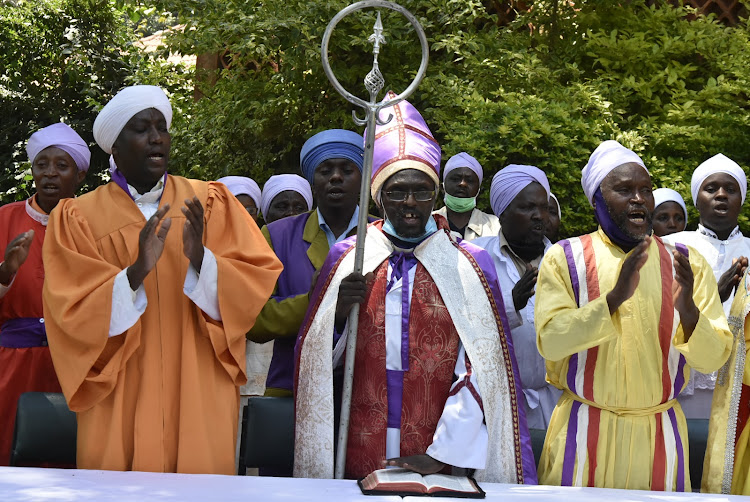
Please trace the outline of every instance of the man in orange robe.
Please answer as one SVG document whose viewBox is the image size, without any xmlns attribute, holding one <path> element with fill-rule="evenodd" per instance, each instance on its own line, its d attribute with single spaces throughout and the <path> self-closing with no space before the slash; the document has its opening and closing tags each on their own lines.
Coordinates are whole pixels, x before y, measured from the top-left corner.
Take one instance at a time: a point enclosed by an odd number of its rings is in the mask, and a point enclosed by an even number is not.
<svg viewBox="0 0 750 502">
<path fill-rule="evenodd" d="M 65 397 L 78 418 L 78 468 L 167 472 L 232 474 L 234 462 L 240 386 L 245 383 L 245 336 L 271 292 L 282 268 L 247 211 L 222 184 L 166 175 L 171 139 L 168 131 L 172 115 L 168 99 L 159 87 L 136 86 L 123 89 L 101 111 L 94 124 L 94 139 L 114 160 L 113 181 L 86 195 L 61 203 L 51 216 L 43 251 L 46 269 L 44 309 L 50 349 Z"/>
</svg>

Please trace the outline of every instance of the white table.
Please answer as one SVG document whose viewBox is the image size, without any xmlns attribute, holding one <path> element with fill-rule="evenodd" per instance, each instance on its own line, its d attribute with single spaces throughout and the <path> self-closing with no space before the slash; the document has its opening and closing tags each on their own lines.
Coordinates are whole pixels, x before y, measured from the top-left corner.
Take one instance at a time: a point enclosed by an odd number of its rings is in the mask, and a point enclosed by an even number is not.
<svg viewBox="0 0 750 502">
<path fill-rule="evenodd" d="M 293 502 L 297 501 L 326 502 L 332 501 L 361 502 L 402 502 L 401 497 L 370 497 L 363 495 L 355 482 L 348 480 L 323 480 L 210 475 L 165 474 L 159 473 L 0 467 L 0 498 L 3 502 L 20 501 L 49 501 L 62 502 L 77 501 L 96 502 L 119 501 L 146 502 L 238 501 L 245 502 L 276 501 Z"/>
<path fill-rule="evenodd" d="M 745 497 L 695 493 L 654 492 L 649 491 L 566 487 L 538 485 L 514 485 L 487 483 L 479 483 L 481 488 L 487 493 L 485 501 L 500 502 L 539 502 L 543 501 L 600 502 L 694 502 L 702 501 L 721 502 L 738 501 L 748 502 L 749 498 Z M 471 499 L 449 498 L 437 498 L 429 499 L 422 497 L 404 497 L 403 502 L 426 502 L 426 500 L 443 501 L 461 501 L 465 502 Z"/>
<path fill-rule="evenodd" d="M 325 480 L 239 476 L 199 475 L 82 470 L 0 467 L 0 499 L 4 502 L 27 501 L 85 501 L 104 502 L 111 501 L 156 502 L 229 501 L 254 502 L 258 501 L 313 502 L 353 501 L 358 502 L 383 502 L 464 501 L 468 499 L 409 497 L 379 497 L 362 495 L 356 483 L 349 480 Z M 742 501 L 747 502 L 748 498 L 707 494 L 687 493 L 683 494 L 609 489 L 511 485 L 479 483 L 487 494 L 486 500 L 499 502 L 570 501 L 593 501 L 621 502 Z"/>
</svg>

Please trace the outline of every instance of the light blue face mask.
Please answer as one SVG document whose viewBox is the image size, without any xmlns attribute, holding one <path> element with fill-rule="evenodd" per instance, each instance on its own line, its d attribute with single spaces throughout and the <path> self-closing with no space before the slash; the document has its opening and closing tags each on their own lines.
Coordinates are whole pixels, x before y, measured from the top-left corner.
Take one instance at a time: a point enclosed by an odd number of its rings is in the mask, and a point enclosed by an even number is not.
<svg viewBox="0 0 750 502">
<path fill-rule="evenodd" d="M 421 235 L 417 237 L 404 237 L 398 234 L 386 214 L 385 221 L 383 227 L 383 231 L 388 234 L 402 241 L 410 243 L 417 244 L 429 236 L 438 231 L 437 225 L 434 218 L 430 216 L 426 225 L 425 232 Z"/>
</svg>

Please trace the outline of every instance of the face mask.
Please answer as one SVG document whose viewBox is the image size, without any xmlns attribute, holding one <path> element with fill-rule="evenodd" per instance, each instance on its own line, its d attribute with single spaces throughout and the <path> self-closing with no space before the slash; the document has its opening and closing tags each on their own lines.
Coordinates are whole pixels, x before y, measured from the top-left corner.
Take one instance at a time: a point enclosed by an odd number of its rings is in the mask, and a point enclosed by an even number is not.
<svg viewBox="0 0 750 502">
<path fill-rule="evenodd" d="M 383 227 L 383 231 L 388 234 L 402 241 L 415 244 L 420 242 L 437 231 L 438 229 L 434 217 L 429 217 L 424 233 L 420 236 L 416 237 L 404 237 L 398 234 L 386 214 L 385 221 Z"/>
<path fill-rule="evenodd" d="M 463 213 L 471 211 L 476 207 L 476 197 L 466 198 L 462 198 L 453 196 L 449 194 L 445 193 L 444 200 L 446 207 L 452 211 L 456 213 Z"/>
</svg>

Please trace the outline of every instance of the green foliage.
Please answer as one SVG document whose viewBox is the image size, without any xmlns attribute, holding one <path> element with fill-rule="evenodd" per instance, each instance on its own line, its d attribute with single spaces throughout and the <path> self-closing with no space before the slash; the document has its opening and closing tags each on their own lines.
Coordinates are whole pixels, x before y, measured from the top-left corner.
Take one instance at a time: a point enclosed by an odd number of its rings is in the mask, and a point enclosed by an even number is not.
<svg viewBox="0 0 750 502">
<path fill-rule="evenodd" d="M 545 170 L 563 205 L 563 232 L 573 234 L 594 229 L 593 215 L 580 187 L 580 172 L 592 150 L 604 139 L 617 139 L 638 152 L 647 162 L 656 186 L 674 186 L 688 201 L 691 170 L 714 153 L 723 152 L 743 165 L 750 164 L 747 104 L 746 92 L 749 75 L 747 26 L 728 28 L 685 7 L 607 0 L 580 2 L 538 1 L 508 26 L 499 26 L 497 15 L 478 0 L 405 0 L 400 2 L 419 18 L 431 43 L 430 64 L 427 76 L 411 100 L 420 110 L 443 147 L 444 159 L 465 149 L 480 160 L 487 174 L 479 205 L 488 211 L 490 175 L 510 163 L 534 164 Z M 159 0 L 158 9 L 173 12 L 188 28 L 169 39 L 168 46 L 179 53 L 230 53 L 229 66 L 217 72 L 215 86 L 200 80 L 198 86 L 207 97 L 189 106 L 190 120 L 174 131 L 173 158 L 182 172 L 207 179 L 235 173 L 253 176 L 261 183 L 275 171 L 296 172 L 303 140 L 320 130 L 337 126 L 357 130 L 350 117 L 352 106 L 336 93 L 323 74 L 319 51 L 323 31 L 334 14 L 350 2 L 343 0 L 312 2 L 300 0 Z M 375 16 L 370 12 L 350 16 L 338 25 L 328 49 L 333 70 L 345 88 L 362 97 L 367 97 L 361 81 L 371 66 L 371 46 L 367 41 Z M 379 59 L 388 87 L 400 92 L 409 84 L 419 66 L 419 43 L 401 15 L 383 11 L 387 42 Z M 749 230 L 747 218 L 741 217 L 743 230 Z"/>
<path fill-rule="evenodd" d="M 170 66 L 140 53 L 132 44 L 136 35 L 122 12 L 112 0 L 20 0 L 16 2 L 0 2 L 0 102 L 0 165 L 4 166 L 0 180 L 0 203 L 28 197 L 31 191 L 30 167 L 25 152 L 26 141 L 35 130 L 62 120 L 71 126 L 91 145 L 92 162 L 83 191 L 98 186 L 106 176 L 108 156 L 96 146 L 93 140 L 92 127 L 96 112 L 126 83 L 157 83 L 167 87 L 176 77 Z M 185 95 L 185 89 L 180 87 L 180 93 Z"/>
<path fill-rule="evenodd" d="M 594 229 L 593 214 L 580 188 L 580 172 L 592 150 L 604 139 L 616 139 L 639 153 L 650 168 L 655 186 L 674 186 L 690 203 L 689 180 L 695 166 L 719 151 L 743 165 L 750 165 L 747 92 L 750 76 L 747 24 L 729 28 L 688 8 L 642 0 L 536 1 L 509 24 L 502 24 L 489 2 L 478 0 L 401 0 L 422 23 L 430 43 L 430 63 L 426 77 L 410 101 L 418 107 L 443 147 L 444 159 L 465 149 L 483 164 L 486 176 L 479 206 L 488 211 L 491 174 L 510 163 L 533 164 L 545 170 L 563 206 L 563 233 L 574 234 Z M 35 127 L 63 117 L 78 120 L 87 134 L 96 108 L 125 83 L 155 83 L 170 89 L 174 110 L 171 171 L 207 180 L 230 174 L 252 175 L 261 185 L 273 172 L 297 172 L 300 145 L 316 131 L 336 127 L 358 130 L 351 119 L 352 106 L 334 91 L 321 69 L 320 42 L 327 23 L 349 0 L 156 0 L 145 6 L 138 0 L 40 0 L 32 15 L 30 3 L 18 1 L 18 7 L 0 7 L 0 45 L 12 48 L 1 56 L 0 100 L 4 110 L 0 141 L 17 149 Z M 363 98 L 367 95 L 361 80 L 372 65 L 371 45 L 367 40 L 376 16 L 369 11 L 348 17 L 339 24 L 330 43 L 329 56 L 333 70 L 344 87 Z M 394 12 L 382 11 L 386 40 L 379 59 L 387 87 L 399 92 L 409 84 L 419 65 L 419 45 L 406 20 Z M 146 59 L 132 51 L 133 20 L 144 33 L 172 18 L 187 27 L 168 36 L 165 50 Z M 222 54 L 226 66 L 213 73 L 192 74 L 158 61 L 169 52 L 185 54 Z M 18 165 L 23 155 L 17 152 L 4 165 Z M 87 36 L 69 38 L 71 24 Z M 3 178 L 0 193 L 19 180 Z M 206 97 L 194 102 L 193 85 Z M 741 215 L 742 231 L 750 230 L 748 219 Z M 698 218 L 691 207 L 691 226 Z M 90 27 L 79 28 L 89 16 Z"/>
</svg>

